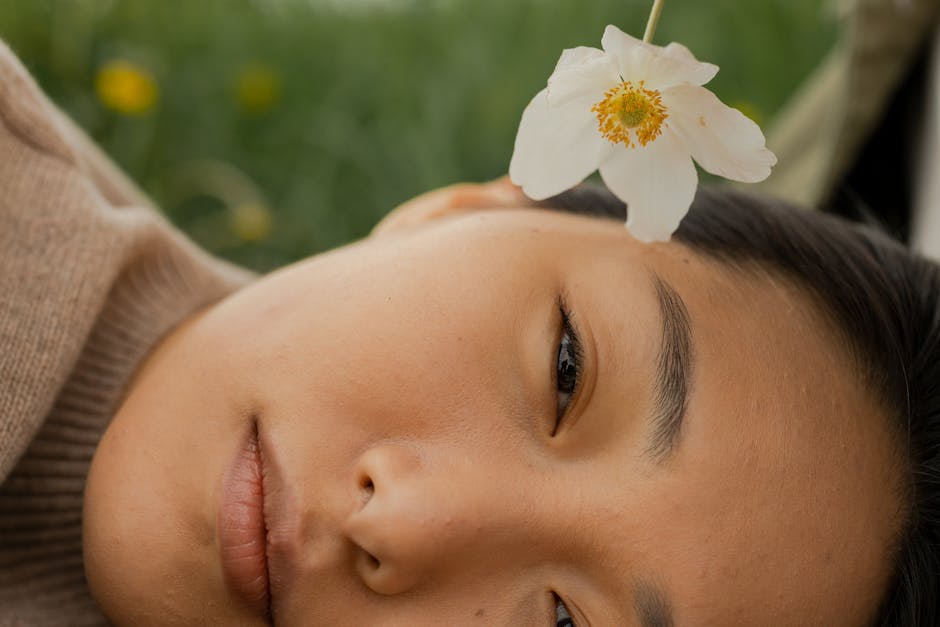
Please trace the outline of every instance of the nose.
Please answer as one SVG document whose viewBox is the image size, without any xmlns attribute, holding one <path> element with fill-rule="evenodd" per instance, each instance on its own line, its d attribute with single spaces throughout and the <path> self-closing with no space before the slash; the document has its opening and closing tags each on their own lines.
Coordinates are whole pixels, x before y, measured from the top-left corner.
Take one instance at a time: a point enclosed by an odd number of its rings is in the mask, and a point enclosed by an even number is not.
<svg viewBox="0 0 940 627">
<path fill-rule="evenodd" d="M 393 443 L 376 446 L 364 453 L 357 462 L 355 479 L 359 500 L 356 508 L 345 522 L 345 534 L 355 547 L 355 568 L 362 581 L 375 592 L 385 595 L 396 595 L 411 590 L 427 579 L 446 562 L 450 562 L 476 544 L 483 529 L 485 516 L 472 515 L 466 499 L 460 499 L 460 481 L 449 481 L 440 464 L 430 462 L 416 449 L 404 444 Z"/>
</svg>

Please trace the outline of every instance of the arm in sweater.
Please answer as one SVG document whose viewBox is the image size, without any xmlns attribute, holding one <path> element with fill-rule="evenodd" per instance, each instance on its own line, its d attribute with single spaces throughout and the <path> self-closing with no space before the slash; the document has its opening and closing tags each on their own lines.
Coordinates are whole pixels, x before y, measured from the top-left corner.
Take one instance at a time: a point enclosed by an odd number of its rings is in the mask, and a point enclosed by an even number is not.
<svg viewBox="0 0 940 627">
<path fill-rule="evenodd" d="M 249 276 L 206 255 L 167 223 L 122 172 L 64 115 L 44 95 L 8 47 L 0 41 L 0 347 L 0 483 L 4 480 L 35 436 L 73 371 L 103 311 L 123 278 L 146 268 L 152 274 L 172 262 L 174 271 L 196 279 L 195 290 L 206 299 L 215 299 Z M 158 328 L 177 323 L 199 298 L 194 296 L 193 302 L 159 324 Z M 149 283 L 141 289 L 153 292 Z"/>
</svg>

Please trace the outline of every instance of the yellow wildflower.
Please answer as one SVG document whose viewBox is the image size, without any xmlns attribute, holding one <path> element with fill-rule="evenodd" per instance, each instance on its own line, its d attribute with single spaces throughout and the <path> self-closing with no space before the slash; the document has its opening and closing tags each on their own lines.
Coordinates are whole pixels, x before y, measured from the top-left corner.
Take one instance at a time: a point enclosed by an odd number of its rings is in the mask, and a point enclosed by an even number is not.
<svg viewBox="0 0 940 627">
<path fill-rule="evenodd" d="M 231 206 L 229 215 L 230 227 L 241 240 L 247 242 L 257 242 L 266 239 L 270 233 L 272 225 L 272 215 L 270 209 L 263 204 L 248 202 Z"/>
<path fill-rule="evenodd" d="M 252 63 L 242 68 L 236 77 L 235 86 L 235 98 L 241 109 L 249 113 L 258 114 L 266 112 L 279 100 L 281 91 L 281 83 L 279 75 L 271 68 L 261 63 Z"/>
<path fill-rule="evenodd" d="M 99 100 L 108 108 L 125 115 L 142 115 L 150 111 L 157 101 L 158 91 L 157 83 L 151 73 L 144 68 L 127 60 L 113 59 L 104 64 L 97 73 L 95 85 Z"/>
</svg>

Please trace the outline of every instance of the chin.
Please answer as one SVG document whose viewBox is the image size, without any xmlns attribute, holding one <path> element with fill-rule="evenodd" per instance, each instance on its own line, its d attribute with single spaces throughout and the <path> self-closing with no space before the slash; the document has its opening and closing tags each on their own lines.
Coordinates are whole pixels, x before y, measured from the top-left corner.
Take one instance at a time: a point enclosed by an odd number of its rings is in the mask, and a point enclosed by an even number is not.
<svg viewBox="0 0 940 627">
<path fill-rule="evenodd" d="M 164 438 L 150 437 L 147 431 L 153 421 L 122 411 L 110 425 L 96 451 L 87 480 L 83 504 L 83 553 L 86 578 L 93 597 L 110 621 L 118 625 L 178 625 L 204 622 L 246 624 L 239 617 L 226 615 L 225 593 L 218 567 L 216 530 L 210 512 L 213 501 L 211 491 L 193 490 L 205 483 L 199 469 L 181 465 L 171 452 L 180 448 Z M 206 466 L 212 462 L 212 453 L 207 453 Z"/>
</svg>

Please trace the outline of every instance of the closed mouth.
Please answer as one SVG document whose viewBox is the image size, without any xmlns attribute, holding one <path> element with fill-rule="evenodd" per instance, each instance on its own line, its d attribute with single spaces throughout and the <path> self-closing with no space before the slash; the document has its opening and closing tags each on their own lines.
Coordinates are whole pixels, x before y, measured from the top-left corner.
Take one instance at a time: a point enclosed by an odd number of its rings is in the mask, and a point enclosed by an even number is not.
<svg viewBox="0 0 940 627">
<path fill-rule="evenodd" d="M 272 604 L 267 550 L 268 532 L 265 491 L 265 468 L 263 451 L 260 442 L 257 422 L 253 420 L 235 457 L 222 478 L 222 499 L 217 521 L 219 536 L 221 562 L 226 584 L 231 593 L 255 613 L 270 623 Z"/>
</svg>

